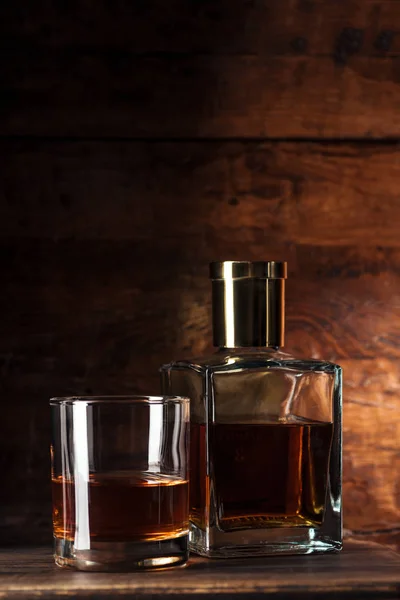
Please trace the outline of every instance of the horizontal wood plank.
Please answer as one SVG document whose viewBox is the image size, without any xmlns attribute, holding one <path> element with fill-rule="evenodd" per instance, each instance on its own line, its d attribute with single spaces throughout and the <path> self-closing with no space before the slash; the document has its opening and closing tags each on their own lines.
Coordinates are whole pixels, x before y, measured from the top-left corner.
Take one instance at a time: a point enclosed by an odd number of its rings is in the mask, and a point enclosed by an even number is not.
<svg viewBox="0 0 400 600">
<path fill-rule="evenodd" d="M 400 79 L 396 56 L 350 56 L 344 64 L 338 64 L 335 57 L 317 56 L 223 56 L 178 54 L 138 55 L 127 50 L 111 51 L 107 49 L 65 48 L 48 49 L 35 46 L 29 49 L 18 47 L 2 51 L 0 64 L 2 80 L 0 135 L 11 135 L 143 138 L 238 138 L 283 138 L 287 137 L 310 138 L 398 137 L 400 132 L 400 115 L 398 109 L 400 98 Z"/>
<path fill-rule="evenodd" d="M 111 598 L 119 597 L 130 598 L 205 598 L 250 598 L 256 600 L 268 597 L 285 600 L 293 598 L 335 598 L 342 594 L 347 598 L 362 599 L 366 597 L 377 600 L 382 597 L 391 600 L 397 597 L 400 580 L 400 555 L 379 546 L 349 542 L 342 554 L 304 557 L 281 557 L 246 560 L 241 559 L 209 560 L 193 556 L 185 568 L 136 573 L 79 573 L 55 568 L 49 549 L 43 548 L 4 550 L 0 551 L 0 592 L 3 598 L 19 598 L 27 594 L 45 598 L 67 597 L 84 598 L 90 597 Z"/>
<path fill-rule="evenodd" d="M 163 239 L 148 243 L 77 242 L 73 240 L 59 243 L 36 240 L 1 245 L 3 293 L 0 298 L 0 306 L 7 319 L 1 324 L 3 356 L 12 355 L 13 369 L 43 381 L 43 369 L 47 372 L 46 379 L 54 370 L 61 379 L 72 370 L 77 377 L 87 376 L 92 352 L 96 367 L 94 378 L 108 376 L 133 362 L 135 353 L 142 354 L 145 348 L 152 348 L 150 359 L 157 367 L 167 349 L 196 355 L 211 348 L 211 295 L 207 272 L 208 255 L 184 255 L 178 260 L 179 244 Z M 287 286 L 287 345 L 298 354 L 337 360 L 351 358 L 373 358 L 376 354 L 391 359 L 398 359 L 400 279 L 392 272 L 375 275 L 367 272 L 358 277 L 346 276 L 345 271 L 338 271 L 336 278 L 321 276 L 316 284 L 307 274 L 307 264 L 302 262 L 297 270 L 292 266 Z M 86 367 L 75 372 L 82 359 L 70 351 L 77 342 L 85 356 Z M 54 363 L 55 343 L 61 341 L 59 361 Z M 137 365 L 136 376 L 149 381 L 147 372 L 140 375 L 141 366 Z M 310 248 L 310 263 L 319 248 Z"/>
<path fill-rule="evenodd" d="M 0 236 L 59 239 L 72 237 L 79 239 L 152 240 L 165 237 L 178 243 L 184 240 L 185 252 L 201 248 L 206 254 L 203 259 L 243 255 L 243 248 L 237 249 L 238 242 L 245 244 L 250 254 L 260 254 L 276 247 L 275 256 L 288 253 L 287 247 L 292 244 L 316 246 L 363 246 L 381 267 L 393 258 L 384 254 L 383 247 L 400 247 L 400 210 L 398 193 L 400 178 L 400 150 L 396 144 L 358 144 L 290 143 L 231 143 L 79 142 L 17 141 L 3 140 L 0 145 L 3 174 L 0 184 Z"/>
<path fill-rule="evenodd" d="M 4 31 L 2 38 L 3 45 L 22 46 L 26 48 L 42 46 L 50 49 L 75 46 L 97 48 L 122 48 L 141 53 L 167 52 L 225 54 L 276 54 L 337 55 L 338 60 L 356 52 L 361 55 L 394 55 L 400 53 L 400 40 L 395 27 L 400 17 L 399 3 L 392 0 L 348 0 L 344 3 L 319 0 L 294 1 L 290 0 L 270 1 L 224 0 L 189 2 L 182 0 L 135 2 L 120 0 L 114 2 L 82 0 L 73 4 L 40 0 L 31 6 L 4 0 L 0 7 L 0 17 Z"/>
</svg>

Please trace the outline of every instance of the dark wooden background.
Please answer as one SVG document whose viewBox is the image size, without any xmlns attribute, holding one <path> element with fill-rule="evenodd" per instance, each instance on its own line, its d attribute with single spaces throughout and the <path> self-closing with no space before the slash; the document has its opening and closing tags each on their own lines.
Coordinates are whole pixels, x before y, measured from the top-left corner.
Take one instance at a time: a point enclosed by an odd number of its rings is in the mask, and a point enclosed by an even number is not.
<svg viewBox="0 0 400 600">
<path fill-rule="evenodd" d="M 68 394 L 158 392 L 158 366 L 165 361 L 210 350 L 210 292 L 206 264 L 213 259 L 287 259 L 290 267 L 287 295 L 288 348 L 297 354 L 337 361 L 345 368 L 344 453 L 345 528 L 349 535 L 400 545 L 400 0 L 35 0 L 4 0 L 0 5 L 0 260 L 1 264 L 0 331 L 1 415 L 0 420 L 0 543 L 50 540 L 49 452 L 49 396 Z"/>
</svg>

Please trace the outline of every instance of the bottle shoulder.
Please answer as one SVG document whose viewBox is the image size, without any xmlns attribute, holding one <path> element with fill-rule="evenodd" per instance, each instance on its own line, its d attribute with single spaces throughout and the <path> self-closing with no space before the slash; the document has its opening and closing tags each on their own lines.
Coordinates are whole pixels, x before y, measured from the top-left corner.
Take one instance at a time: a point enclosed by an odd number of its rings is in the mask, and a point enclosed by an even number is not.
<svg viewBox="0 0 400 600">
<path fill-rule="evenodd" d="M 338 374 L 342 371 L 340 366 L 332 362 L 309 358 L 309 359 L 295 357 L 279 350 L 263 349 L 250 349 L 241 348 L 239 349 L 223 349 L 207 356 L 199 357 L 183 360 L 174 361 L 161 367 L 162 371 L 173 369 L 190 369 L 198 372 L 209 371 L 223 371 L 251 369 L 280 369 L 278 370 L 287 369 L 299 372 L 308 372 L 312 371 Z"/>
<path fill-rule="evenodd" d="M 298 359 L 281 351 L 249 350 L 236 349 L 232 351 L 224 350 L 207 357 L 196 359 L 173 362 L 161 368 L 161 376 L 164 393 L 186 396 L 191 399 L 191 413 L 193 421 L 204 422 L 209 418 L 214 422 L 235 422 L 239 423 L 262 422 L 293 422 L 293 418 L 301 418 L 313 422 L 331 422 L 341 414 L 341 368 L 333 363 L 312 359 Z"/>
</svg>

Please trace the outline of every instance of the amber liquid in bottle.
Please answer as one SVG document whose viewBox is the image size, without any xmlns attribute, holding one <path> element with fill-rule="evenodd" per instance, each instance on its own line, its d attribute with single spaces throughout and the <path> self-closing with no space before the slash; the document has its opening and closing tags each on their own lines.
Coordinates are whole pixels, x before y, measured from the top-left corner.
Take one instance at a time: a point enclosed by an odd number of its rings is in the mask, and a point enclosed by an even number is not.
<svg viewBox="0 0 400 600">
<path fill-rule="evenodd" d="M 322 523 L 324 511 L 330 450 L 333 430 L 332 423 L 303 422 L 295 423 L 239 424 L 211 424 L 209 428 L 209 475 L 205 472 L 206 458 L 206 425 L 193 423 L 191 430 L 191 475 L 195 483 L 191 486 L 190 499 L 191 521 L 199 526 L 203 526 L 204 508 L 208 503 L 205 496 L 212 488 L 215 499 L 218 527 L 224 531 L 252 528 L 307 526 L 314 526 Z"/>
<path fill-rule="evenodd" d="M 189 498 L 189 487 L 187 481 L 160 474 L 121 472 L 90 475 L 89 484 L 82 484 L 88 487 L 90 538 L 97 541 L 155 541 L 175 538 L 188 533 L 187 511 Z M 52 480 L 53 502 L 53 523 L 55 536 L 73 541 L 77 524 L 77 516 L 75 495 L 77 490 L 75 483 L 60 476 Z"/>
</svg>

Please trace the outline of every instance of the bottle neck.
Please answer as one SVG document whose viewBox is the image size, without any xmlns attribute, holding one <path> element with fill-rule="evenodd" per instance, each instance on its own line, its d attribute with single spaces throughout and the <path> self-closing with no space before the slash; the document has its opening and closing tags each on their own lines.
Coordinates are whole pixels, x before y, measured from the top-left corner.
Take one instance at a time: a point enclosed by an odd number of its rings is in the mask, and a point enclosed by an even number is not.
<svg viewBox="0 0 400 600">
<path fill-rule="evenodd" d="M 227 349 L 246 348 L 275 349 L 284 346 L 284 279 L 267 279 L 248 277 L 234 279 L 216 279 L 212 281 L 213 301 L 213 330 L 214 346 Z"/>
</svg>

